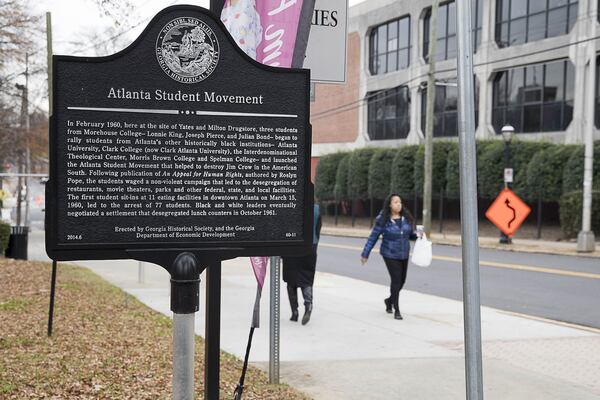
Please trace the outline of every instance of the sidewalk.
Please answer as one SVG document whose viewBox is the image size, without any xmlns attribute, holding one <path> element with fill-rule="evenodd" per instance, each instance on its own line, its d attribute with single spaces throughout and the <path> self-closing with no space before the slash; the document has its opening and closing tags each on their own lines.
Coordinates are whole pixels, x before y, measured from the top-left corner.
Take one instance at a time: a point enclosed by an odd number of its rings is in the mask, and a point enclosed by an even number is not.
<svg viewBox="0 0 600 400">
<path fill-rule="evenodd" d="M 384 312 L 382 300 L 387 291 L 387 287 L 318 272 L 315 281 L 315 310 L 310 323 L 306 327 L 288 320 L 289 309 L 286 298 L 282 296 L 281 344 L 281 379 L 318 400 L 372 400 L 396 398 L 449 400 L 465 399 L 462 303 L 433 296 L 403 290 L 401 300 L 405 321 L 397 321 Z M 519 317 L 483 306 L 482 317 L 484 348 L 484 382 L 487 400 L 571 399 L 599 399 L 600 393 L 600 330 L 583 330 Z M 247 258 L 223 262 L 221 348 L 241 358 L 244 354 L 255 293 L 255 281 Z M 138 261 L 95 261 L 79 262 L 156 310 L 170 316 L 169 305 L 169 276 L 161 267 L 145 263 L 145 284 L 138 283 Z M 268 370 L 269 283 L 268 278 L 263 293 L 261 328 L 256 331 L 250 360 L 253 364 Z M 202 278 L 200 311 L 196 319 L 196 333 L 204 336 L 204 276 Z"/>
<path fill-rule="evenodd" d="M 484 248 L 514 251 L 574 256 L 595 257 L 600 257 L 600 242 L 596 242 L 596 250 L 591 253 L 580 253 L 576 251 L 576 242 L 553 241 L 549 241 L 530 239 L 513 239 L 512 245 L 499 244 L 499 237 L 483 237 L 479 236 L 479 247 Z M 358 227 L 323 225 L 321 233 L 325 235 L 354 237 L 367 238 L 371 230 L 364 227 Z M 432 233 L 430 240 L 436 244 L 452 245 L 461 246 L 461 236 L 457 234 L 448 234 Z"/>
<path fill-rule="evenodd" d="M 281 301 L 281 380 L 305 392 L 317 400 L 374 400 L 396 398 L 419 400 L 453 400 L 465 398 L 463 331 L 463 311 L 461 302 L 408 291 L 402 291 L 401 302 L 404 320 L 397 321 L 383 311 L 383 299 L 388 291 L 387 287 L 335 275 L 317 272 L 315 280 L 315 309 L 310 323 L 305 326 L 289 321 L 289 307 L 283 289 Z M 563 324 L 537 320 L 482 306 L 482 322 L 485 398 L 491 400 L 590 400 L 600 398 L 600 330 L 567 326 Z M 247 259 L 242 258 L 223 262 L 221 344 L 222 349 L 242 358 L 245 350 L 255 293 L 255 280 Z M 169 316 L 169 275 L 160 267 L 144 262 L 144 283 L 138 283 L 138 262 L 130 260 L 78 262 L 158 311 Z M 269 343 L 269 278 L 263 291 L 261 328 L 256 331 L 250 361 L 257 366 L 268 371 Z M 30 239 L 30 258 L 43 259 L 43 232 L 35 231 Z M 196 333 L 204 336 L 204 274 L 202 278 L 200 311 L 196 318 Z"/>
</svg>

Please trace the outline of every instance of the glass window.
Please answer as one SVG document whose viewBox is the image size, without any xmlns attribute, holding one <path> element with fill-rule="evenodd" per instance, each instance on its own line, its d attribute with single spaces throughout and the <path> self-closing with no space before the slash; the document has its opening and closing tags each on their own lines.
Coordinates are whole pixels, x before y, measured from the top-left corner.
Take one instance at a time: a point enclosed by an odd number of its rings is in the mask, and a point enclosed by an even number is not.
<svg viewBox="0 0 600 400">
<path fill-rule="evenodd" d="M 369 43 L 369 68 L 372 75 L 383 74 L 387 72 L 393 72 L 408 67 L 409 63 L 410 45 L 410 16 L 406 16 L 372 28 Z"/>
<path fill-rule="evenodd" d="M 458 91 L 456 86 L 446 86 L 441 84 L 436 86 L 436 92 L 434 106 L 434 137 L 454 137 L 458 135 Z M 424 89 L 421 94 L 421 127 L 423 133 L 426 129 L 427 99 L 427 89 Z M 476 126 L 478 125 L 478 121 L 477 117 L 478 113 L 479 85 L 475 79 L 475 102 Z"/>
<path fill-rule="evenodd" d="M 497 43 L 501 48 L 534 41 L 566 34 L 570 31 L 577 19 L 578 0 L 497 0 L 496 27 L 495 34 Z"/>
<path fill-rule="evenodd" d="M 544 39 L 546 36 L 546 17 L 545 13 L 543 14 L 539 14 L 529 17 L 527 36 L 527 41 L 534 41 Z"/>
<path fill-rule="evenodd" d="M 437 22 L 436 60 L 439 61 L 457 57 L 456 30 L 456 5 L 454 1 L 439 4 Z M 473 19 L 473 48 L 475 52 L 481 41 L 482 17 L 482 0 L 471 0 Z M 423 23 L 424 34 L 422 54 L 425 60 L 428 61 L 429 49 L 429 34 L 431 14 L 431 8 L 429 8 L 425 15 Z"/>
<path fill-rule="evenodd" d="M 368 135 L 371 140 L 400 139 L 406 138 L 410 130 L 410 96 L 408 86 L 400 86 L 395 88 L 367 94 L 368 102 Z"/>
<path fill-rule="evenodd" d="M 511 124 L 518 133 L 561 131 L 567 128 L 572 119 L 572 108 L 574 77 L 574 69 L 568 59 L 544 64 L 536 64 L 498 72 L 493 82 L 493 98 L 492 121 L 495 130 L 499 135 L 502 125 Z M 508 102 L 503 102 L 504 98 L 508 98 Z"/>
</svg>

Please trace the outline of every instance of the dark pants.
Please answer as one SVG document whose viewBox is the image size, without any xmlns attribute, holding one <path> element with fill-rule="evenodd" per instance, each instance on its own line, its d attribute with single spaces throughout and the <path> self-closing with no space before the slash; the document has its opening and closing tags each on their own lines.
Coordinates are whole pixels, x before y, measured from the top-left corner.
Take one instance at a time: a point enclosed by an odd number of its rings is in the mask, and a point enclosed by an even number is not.
<svg viewBox="0 0 600 400">
<path fill-rule="evenodd" d="M 385 263 L 389 273 L 391 279 L 390 290 L 390 299 L 395 310 L 399 310 L 399 293 L 405 283 L 407 275 L 408 260 L 398 260 L 394 259 L 384 258 Z"/>
<path fill-rule="evenodd" d="M 287 287 L 288 295 L 292 311 L 298 309 L 298 293 L 297 291 L 298 287 L 288 284 Z M 310 308 L 312 307 L 313 297 L 313 289 L 311 285 L 306 287 L 300 287 L 304 299 L 304 303 L 305 307 Z"/>
</svg>

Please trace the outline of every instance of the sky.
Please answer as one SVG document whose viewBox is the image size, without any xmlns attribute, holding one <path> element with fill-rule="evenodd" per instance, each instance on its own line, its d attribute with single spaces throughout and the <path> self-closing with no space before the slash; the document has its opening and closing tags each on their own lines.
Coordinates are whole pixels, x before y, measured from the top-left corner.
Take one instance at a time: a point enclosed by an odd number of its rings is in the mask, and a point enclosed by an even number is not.
<svg viewBox="0 0 600 400">
<path fill-rule="evenodd" d="M 94 30 L 100 30 L 113 24 L 110 18 L 102 16 L 94 1 L 90 0 L 29 0 L 33 10 L 42 14 L 48 11 L 52 13 L 54 54 L 66 54 L 73 47 L 68 45 L 73 38 L 83 34 L 87 31 Z M 162 9 L 172 5 L 181 4 L 190 4 L 209 8 L 209 0 L 131 0 L 136 10 L 129 16 L 128 21 L 124 21 L 122 27 L 118 27 L 118 31 L 127 30 L 128 26 L 139 25 L 131 30 L 124 36 L 132 42 L 143 29 L 149 20 Z M 367 0 L 349 0 L 350 6 L 360 3 Z"/>
<path fill-rule="evenodd" d="M 47 12 L 51 12 L 53 43 L 53 54 L 59 54 L 83 56 L 103 55 L 100 48 L 100 54 L 96 53 L 98 48 L 93 46 L 97 39 L 89 38 L 94 34 L 103 37 L 108 29 L 112 29 L 114 33 L 126 32 L 121 36 L 117 50 L 125 47 L 134 40 L 143 30 L 151 18 L 161 10 L 169 6 L 179 4 L 190 4 L 209 8 L 209 0 L 131 0 L 135 10 L 127 14 L 126 20 L 120 21 L 120 25 L 115 26 L 114 19 L 104 16 L 101 11 L 93 0 L 21 0 L 27 3 L 32 12 L 42 15 Z M 47 109 L 47 101 L 45 81 L 46 77 L 41 73 L 31 77 L 30 100 L 40 108 Z M 37 51 L 32 57 L 32 64 L 31 69 L 35 69 L 35 65 L 41 66 L 46 64 L 46 37 L 44 35 L 38 38 Z M 82 48 L 80 44 L 76 53 L 73 41 L 84 42 L 90 40 L 90 45 Z M 367 0 L 349 0 L 350 7 Z M 45 31 L 45 22 L 42 30 Z M 119 4 L 118 0 L 114 2 Z"/>
</svg>

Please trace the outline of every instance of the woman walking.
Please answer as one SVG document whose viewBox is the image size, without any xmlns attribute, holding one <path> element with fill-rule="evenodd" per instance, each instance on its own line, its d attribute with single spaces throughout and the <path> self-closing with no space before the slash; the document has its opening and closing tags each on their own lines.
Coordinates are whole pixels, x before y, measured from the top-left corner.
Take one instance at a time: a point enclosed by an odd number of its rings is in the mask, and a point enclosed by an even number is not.
<svg viewBox="0 0 600 400">
<path fill-rule="evenodd" d="M 390 194 L 385 201 L 382 210 L 376 219 L 375 224 L 361 255 L 361 261 L 363 265 L 367 262 L 369 255 L 381 234 L 382 240 L 380 252 L 384 260 L 391 279 L 390 290 L 390 296 L 384 300 L 387 313 L 392 313 L 393 307 L 394 318 L 399 320 L 403 319 L 399 309 L 399 294 L 406 280 L 410 245 L 409 240 L 416 240 L 422 233 L 415 234 L 413 217 L 407 209 L 403 208 L 402 201 L 398 194 Z"/>
<path fill-rule="evenodd" d="M 298 308 L 298 289 L 300 287 L 304 301 L 305 311 L 302 320 L 302 325 L 306 325 L 309 322 L 313 308 L 313 285 L 316 268 L 317 254 L 317 250 L 322 223 L 319 205 L 315 204 L 313 216 L 313 242 L 312 251 L 309 255 L 300 257 L 283 257 L 283 279 L 287 284 L 287 291 L 292 313 L 291 321 L 297 322 L 299 317 Z"/>
</svg>

